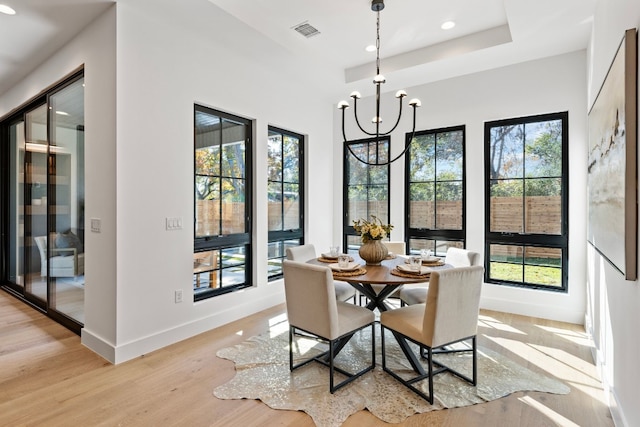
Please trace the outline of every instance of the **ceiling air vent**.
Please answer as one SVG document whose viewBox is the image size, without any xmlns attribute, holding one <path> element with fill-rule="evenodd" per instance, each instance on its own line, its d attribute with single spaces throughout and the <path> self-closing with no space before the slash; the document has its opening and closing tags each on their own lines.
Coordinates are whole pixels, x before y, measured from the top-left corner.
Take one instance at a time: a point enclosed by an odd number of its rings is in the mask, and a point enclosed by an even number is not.
<svg viewBox="0 0 640 427">
<path fill-rule="evenodd" d="M 293 29 L 300 34 L 307 38 L 309 38 L 317 35 L 321 33 L 316 29 L 316 28 L 309 24 L 308 25 L 308 21 L 305 21 L 291 28 Z"/>
</svg>

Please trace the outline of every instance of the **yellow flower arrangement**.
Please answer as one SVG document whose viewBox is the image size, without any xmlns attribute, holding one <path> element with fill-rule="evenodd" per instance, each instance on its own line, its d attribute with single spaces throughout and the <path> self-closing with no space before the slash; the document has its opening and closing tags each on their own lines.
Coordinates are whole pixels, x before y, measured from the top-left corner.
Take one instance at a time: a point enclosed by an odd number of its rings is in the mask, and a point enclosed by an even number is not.
<svg viewBox="0 0 640 427">
<path fill-rule="evenodd" d="M 383 224 L 381 220 L 375 216 L 371 215 L 372 220 L 368 221 L 363 219 L 353 220 L 353 226 L 355 230 L 361 237 L 364 244 L 371 240 L 380 240 L 387 237 L 393 228 L 393 225 L 389 224 Z"/>
</svg>

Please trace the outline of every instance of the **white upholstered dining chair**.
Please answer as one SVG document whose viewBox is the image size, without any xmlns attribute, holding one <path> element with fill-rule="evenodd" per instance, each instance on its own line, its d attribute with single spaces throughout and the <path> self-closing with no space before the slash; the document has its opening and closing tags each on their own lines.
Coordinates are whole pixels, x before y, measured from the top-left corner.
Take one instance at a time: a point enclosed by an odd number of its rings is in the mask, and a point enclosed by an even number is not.
<svg viewBox="0 0 640 427">
<path fill-rule="evenodd" d="M 375 336 L 374 325 L 375 317 L 372 311 L 362 307 L 336 300 L 334 293 L 333 275 L 329 267 L 293 261 L 285 259 L 283 266 L 287 313 L 289 324 L 289 363 L 291 371 L 314 361 L 329 367 L 329 388 L 332 393 L 375 367 Z M 371 364 L 354 374 L 334 365 L 335 357 L 341 346 L 352 337 L 354 333 L 371 325 Z M 313 335 L 329 343 L 329 350 L 294 365 L 294 336 L 297 330 Z M 348 377 L 341 382 L 334 385 L 334 370 Z"/>
<path fill-rule="evenodd" d="M 381 313 L 380 318 L 382 336 L 382 366 L 384 370 L 414 392 L 433 404 L 434 397 L 433 384 L 433 376 L 447 371 L 475 386 L 477 382 L 477 349 L 476 340 L 480 298 L 484 270 L 482 266 L 472 266 L 431 272 L 426 304 L 416 304 Z M 426 358 L 427 368 L 426 372 L 421 367 L 414 378 L 402 377 L 387 366 L 386 359 L 385 328 L 404 338 L 418 345 Z M 435 349 L 442 353 L 455 352 L 472 352 L 472 370 L 471 377 L 453 369 L 434 359 Z M 415 384 L 428 379 L 428 394 L 418 388 Z M 470 347 L 451 346 L 465 341 L 471 341 Z"/>
<path fill-rule="evenodd" d="M 292 247 L 286 249 L 286 255 L 288 260 L 303 262 L 313 259 L 317 257 L 314 245 L 312 243 L 303 245 Z M 346 301 L 353 297 L 354 303 L 356 303 L 356 290 L 348 283 L 341 281 L 334 281 L 335 295 L 337 300 L 342 301 Z"/>
<path fill-rule="evenodd" d="M 476 265 L 480 265 L 480 257 L 479 253 L 463 249 L 453 247 L 449 247 L 445 258 L 444 262 L 454 267 L 463 267 Z M 426 302 L 428 286 L 420 286 L 418 287 L 406 287 L 400 290 L 399 295 L 403 305 L 421 304 Z"/>
</svg>

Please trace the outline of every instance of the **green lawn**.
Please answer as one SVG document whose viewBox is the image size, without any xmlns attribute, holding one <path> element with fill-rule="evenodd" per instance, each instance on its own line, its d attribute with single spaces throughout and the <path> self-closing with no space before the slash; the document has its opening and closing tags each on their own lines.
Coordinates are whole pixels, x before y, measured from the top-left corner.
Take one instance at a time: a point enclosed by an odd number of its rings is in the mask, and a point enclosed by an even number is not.
<svg viewBox="0 0 640 427">
<path fill-rule="evenodd" d="M 561 279 L 561 268 L 557 267 L 540 265 L 524 265 L 525 276 L 524 281 L 530 284 L 535 284 L 549 286 L 555 286 L 560 287 L 562 282 Z M 519 264 L 515 264 L 496 262 L 491 262 L 491 278 L 498 280 L 505 280 L 517 282 L 522 282 L 523 270 L 523 266 Z"/>
</svg>

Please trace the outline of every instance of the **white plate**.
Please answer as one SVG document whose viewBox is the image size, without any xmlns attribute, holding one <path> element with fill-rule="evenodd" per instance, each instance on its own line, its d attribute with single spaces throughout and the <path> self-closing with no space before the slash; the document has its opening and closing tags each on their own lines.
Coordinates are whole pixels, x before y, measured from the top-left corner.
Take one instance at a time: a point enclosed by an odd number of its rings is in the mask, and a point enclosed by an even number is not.
<svg viewBox="0 0 640 427">
<path fill-rule="evenodd" d="M 428 273 L 432 271 L 431 268 L 422 266 L 419 272 L 415 270 L 411 269 L 411 267 L 407 265 L 403 265 L 401 264 L 396 267 L 400 270 L 400 271 L 413 274 L 424 274 Z"/>
<path fill-rule="evenodd" d="M 357 270 L 360 266 L 360 264 L 355 262 L 350 262 L 348 266 L 344 268 L 340 268 L 338 264 L 339 263 L 335 263 L 329 264 L 329 266 L 332 270 L 337 271 L 344 271 L 344 272 Z"/>
<path fill-rule="evenodd" d="M 322 257 L 326 259 L 339 259 L 337 258 L 341 255 L 340 254 L 333 256 L 329 253 L 322 253 Z"/>
<path fill-rule="evenodd" d="M 442 259 L 440 257 L 432 256 L 428 258 L 422 258 L 422 262 L 432 263 L 437 262 L 438 262 Z"/>
</svg>

